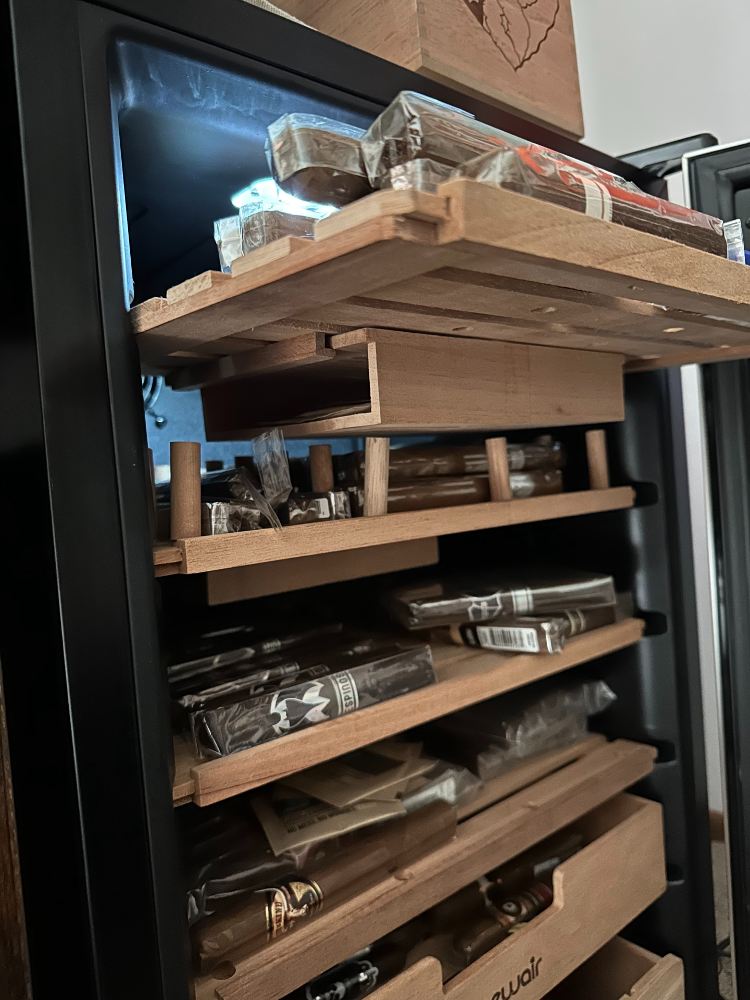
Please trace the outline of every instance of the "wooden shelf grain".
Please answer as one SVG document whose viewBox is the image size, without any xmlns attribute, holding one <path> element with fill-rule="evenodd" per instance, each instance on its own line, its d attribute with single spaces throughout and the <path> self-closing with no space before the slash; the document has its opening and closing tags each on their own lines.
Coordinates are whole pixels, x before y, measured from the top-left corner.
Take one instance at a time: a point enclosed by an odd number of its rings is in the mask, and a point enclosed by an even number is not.
<svg viewBox="0 0 750 1000">
<path fill-rule="evenodd" d="M 425 723 L 473 704 L 567 670 L 638 642 L 643 633 L 643 621 L 627 619 L 574 638 L 561 653 L 552 655 L 502 654 L 449 645 L 432 644 L 438 683 L 385 702 L 225 757 L 204 761 L 187 759 L 192 750 L 180 739 L 175 746 L 180 780 L 174 791 L 176 805 L 186 801 L 192 779 L 192 799 L 199 805 L 208 805 L 285 777 L 293 773 Z"/>
<path fill-rule="evenodd" d="M 242 351 L 309 332 L 332 334 L 369 327 L 502 341 L 623 355 L 634 368 L 750 356 L 750 272 L 723 258 L 573 210 L 471 180 L 451 180 L 439 186 L 436 193 L 381 190 L 317 224 L 314 241 L 282 240 L 234 262 L 232 278 L 213 278 L 210 272 L 133 309 L 132 318 L 143 363 L 157 372 L 242 356 Z"/>
<path fill-rule="evenodd" d="M 433 509 L 291 526 L 280 530 L 268 529 L 186 539 L 174 542 L 170 557 L 176 559 L 176 549 L 180 555 L 180 561 L 169 565 L 173 572 L 194 574 L 301 558 L 335 552 L 356 550 L 477 530 L 528 523 L 629 508 L 633 505 L 635 495 L 632 487 L 618 487 L 604 490 L 590 490 L 496 502 L 468 504 L 449 508 Z M 167 555 L 160 550 L 160 559 L 167 560 Z"/>
<path fill-rule="evenodd" d="M 625 796 L 613 798 L 652 771 L 655 749 L 621 740 L 597 748 L 566 767 L 459 824 L 456 840 L 382 879 L 352 898 L 334 901 L 317 916 L 258 951 L 232 953 L 228 979 L 202 977 L 196 984 L 196 1000 L 248 1000 L 255 997 L 276 1000 L 445 898 L 493 868 L 508 861 L 536 843 L 596 809 L 590 817 L 592 842 L 555 872 L 555 902 L 551 908 L 455 979 L 449 988 L 457 999 L 492 995 L 496 985 L 490 986 L 494 964 L 500 960 L 518 972 L 538 950 L 527 953 L 527 944 L 541 942 L 550 962 L 541 983 L 548 991 L 648 906 L 665 888 L 662 821 L 660 805 Z M 389 994 L 400 1000 L 411 1000 L 414 994 L 403 991 Z M 566 942 L 564 952 L 554 946 L 555 935 Z M 472 978 L 478 978 L 481 989 L 472 992 Z M 440 994 L 424 994 L 424 1000 L 439 1000 Z"/>
</svg>

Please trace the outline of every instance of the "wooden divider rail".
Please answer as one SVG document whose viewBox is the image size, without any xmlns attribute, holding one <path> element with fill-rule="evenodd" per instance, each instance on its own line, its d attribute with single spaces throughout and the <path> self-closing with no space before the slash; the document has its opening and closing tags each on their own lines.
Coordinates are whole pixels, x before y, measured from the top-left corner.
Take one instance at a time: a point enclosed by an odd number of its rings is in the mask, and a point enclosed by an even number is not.
<svg viewBox="0 0 750 1000">
<path fill-rule="evenodd" d="M 438 964 L 429 961 L 398 976 L 377 1000 L 413 1000 L 418 979 L 424 1000 L 491 998 L 511 989 L 518 976 L 524 988 L 524 1000 L 540 1000 L 666 891 L 666 880 L 661 806 L 619 793 L 651 770 L 654 755 L 652 749 L 619 741 L 598 749 L 569 766 L 460 824 L 457 839 L 337 904 L 334 900 L 330 908 L 255 952 L 235 952 L 219 975 L 201 977 L 196 983 L 197 1000 L 277 1000 L 424 911 L 498 865 L 513 858 L 528 847 L 572 823 L 584 833 L 587 845 L 555 870 L 553 884 L 553 906 L 442 987 Z M 617 764 L 610 755 L 621 755 Z"/>
</svg>

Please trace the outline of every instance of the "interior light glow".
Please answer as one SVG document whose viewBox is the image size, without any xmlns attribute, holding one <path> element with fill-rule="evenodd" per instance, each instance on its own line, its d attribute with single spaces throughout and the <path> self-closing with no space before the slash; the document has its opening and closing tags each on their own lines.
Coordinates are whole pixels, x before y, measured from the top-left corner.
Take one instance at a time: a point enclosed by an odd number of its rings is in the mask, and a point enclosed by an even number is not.
<svg viewBox="0 0 750 1000">
<path fill-rule="evenodd" d="M 246 187 L 241 189 L 231 196 L 231 203 L 237 210 L 253 201 L 261 201 L 285 209 L 291 214 L 301 214 L 323 218 L 335 211 L 333 206 L 323 205 L 302 200 L 286 192 L 278 186 L 274 179 L 270 177 L 264 177 L 253 182 Z"/>
</svg>

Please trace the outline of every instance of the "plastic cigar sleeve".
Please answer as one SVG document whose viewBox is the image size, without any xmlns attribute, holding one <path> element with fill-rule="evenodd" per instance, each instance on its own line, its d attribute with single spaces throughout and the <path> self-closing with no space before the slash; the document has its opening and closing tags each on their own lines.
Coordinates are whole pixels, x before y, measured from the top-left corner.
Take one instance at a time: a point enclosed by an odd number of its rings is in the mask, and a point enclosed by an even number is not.
<svg viewBox="0 0 750 1000">
<path fill-rule="evenodd" d="M 336 211 L 335 206 L 308 202 L 302 202 L 288 196 L 274 183 L 270 189 L 252 193 L 245 204 L 241 206 L 239 212 L 242 250 L 243 254 L 287 236 L 313 239 L 315 223 Z"/>
<path fill-rule="evenodd" d="M 414 92 L 405 91 L 400 93 L 375 120 L 362 138 L 362 150 L 365 167 L 373 187 L 379 187 L 392 168 L 413 160 L 426 159 L 435 163 L 455 166 L 499 146 L 506 147 L 521 141 L 512 135 L 486 125 L 460 109 Z"/>
<path fill-rule="evenodd" d="M 727 244 L 721 220 L 689 208 L 647 194 L 632 183 L 618 176 L 541 146 L 529 144 L 486 153 L 456 168 L 452 176 L 473 179 L 535 198 L 551 202 L 585 214 L 677 241 L 717 255 L 727 256 Z"/>
<path fill-rule="evenodd" d="M 206 971 L 236 948 L 253 945 L 257 947 L 286 933 L 297 924 L 314 916 L 324 904 L 357 894 L 373 876 L 406 864 L 454 837 L 456 828 L 456 810 L 444 803 L 438 803 L 405 817 L 397 819 L 361 836 L 330 859 L 291 879 L 269 887 L 232 911 L 200 926 L 196 942 L 201 966 Z"/>
<path fill-rule="evenodd" d="M 291 495 L 278 511 L 282 524 L 292 525 L 351 518 L 352 514 L 350 497 L 346 490 L 335 490 L 333 491 L 301 493 L 296 492 Z"/>
<path fill-rule="evenodd" d="M 465 624 L 449 626 L 448 633 L 451 640 L 456 644 L 502 652 L 555 654 L 562 651 L 568 638 L 611 624 L 615 621 L 616 607 L 608 607 L 585 609 L 575 609 L 548 616 L 503 616 L 481 625 Z"/>
<path fill-rule="evenodd" d="M 192 714 L 192 723 L 196 749 L 203 756 L 222 756 L 242 750 L 398 696 L 435 682 L 431 651 L 427 644 L 409 645 L 395 642 L 378 650 L 367 649 L 361 652 L 328 657 L 329 662 L 310 665 L 330 670 L 329 674 L 237 701 L 230 699 L 230 703 Z M 332 670 L 331 665 L 343 663 L 347 669 Z"/>
<path fill-rule="evenodd" d="M 287 114 L 269 125 L 266 154 L 275 179 L 280 187 L 294 196 L 305 201 L 330 205 L 342 206 L 367 194 L 371 189 L 364 166 L 360 139 L 364 133 L 362 129 L 331 119 L 309 114 Z"/>
<path fill-rule="evenodd" d="M 239 214 L 231 216 L 214 221 L 214 237 L 218 252 L 221 271 L 225 273 L 231 273 L 231 263 L 243 254 L 242 247 L 241 230 Z"/>
<path fill-rule="evenodd" d="M 490 501 L 489 479 L 486 475 L 428 478 L 416 478 L 409 482 L 401 482 L 388 486 L 388 512 L 392 513 L 434 508 L 439 508 Z M 515 498 L 557 494 L 563 491 L 562 471 L 553 469 L 510 473 L 511 494 Z"/>
<path fill-rule="evenodd" d="M 387 606 L 396 619 L 408 629 L 417 630 L 440 626 L 485 622 L 507 615 L 524 615 L 566 611 L 571 608 L 587 609 L 615 605 L 616 599 L 613 578 L 608 575 L 577 572 L 550 572 L 544 575 L 540 573 L 503 577 L 501 573 L 482 572 L 465 579 L 461 576 L 398 588 L 387 596 Z"/>
<path fill-rule="evenodd" d="M 181 653 L 188 657 L 168 666 L 167 671 L 172 696 L 197 690 L 226 678 L 226 671 L 233 672 L 238 669 L 253 670 L 255 661 L 310 642 L 331 641 L 343 631 L 342 622 L 333 622 L 281 633 L 260 635 L 256 627 L 239 627 L 204 633 L 186 641 L 181 648 Z M 248 638 L 256 641 L 247 642 Z"/>
<path fill-rule="evenodd" d="M 462 710 L 433 723 L 430 728 L 436 743 L 447 743 L 451 748 L 451 757 L 466 765 L 485 782 L 503 775 L 521 762 L 540 754 L 572 745 L 584 738 L 588 730 L 588 719 L 603 712 L 616 701 L 616 696 L 604 681 L 589 681 L 582 683 L 557 686 L 546 681 L 532 689 L 493 699 Z"/>
<path fill-rule="evenodd" d="M 424 477 L 430 478 L 441 477 L 486 476 L 488 472 L 487 452 L 484 443 L 465 445 L 417 445 L 391 449 L 389 459 L 389 481 L 390 485 L 405 483 Z M 508 464 L 511 472 L 563 469 L 567 458 L 561 443 L 545 435 L 533 442 L 521 444 L 511 443 L 507 446 Z M 334 465 L 337 482 L 343 485 L 364 483 L 364 452 L 359 451 L 334 457 Z"/>
</svg>

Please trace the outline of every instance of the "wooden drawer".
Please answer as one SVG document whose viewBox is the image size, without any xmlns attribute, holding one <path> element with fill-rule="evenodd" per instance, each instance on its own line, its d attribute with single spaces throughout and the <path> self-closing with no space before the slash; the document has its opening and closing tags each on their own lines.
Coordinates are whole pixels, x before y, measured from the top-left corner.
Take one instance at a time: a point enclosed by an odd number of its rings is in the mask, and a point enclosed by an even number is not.
<svg viewBox="0 0 750 1000">
<path fill-rule="evenodd" d="M 600 949 L 663 893 L 666 888 L 661 806 L 615 791 L 629 786 L 637 779 L 633 771 L 625 778 L 602 759 L 598 777 L 585 761 L 575 763 L 460 824 L 457 839 L 349 899 L 331 907 L 287 935 L 250 954 L 235 953 L 214 976 L 205 976 L 196 982 L 196 1000 L 277 1000 L 357 951 L 554 832 L 572 823 L 586 835 L 588 845 L 558 868 L 554 876 L 555 899 L 551 908 L 443 987 L 438 961 L 426 958 L 372 995 L 379 1000 L 434 1000 L 490 1000 L 533 965 L 522 1000 L 539 1000 Z M 631 755 L 638 748 L 624 746 L 619 752 Z M 597 797 L 600 805 L 589 813 L 592 803 Z M 606 758 L 606 747 L 596 753 Z"/>
<path fill-rule="evenodd" d="M 426 958 L 371 995 L 375 1000 L 505 1000 L 518 995 L 524 1000 L 541 1000 L 600 949 L 666 890 L 661 806 L 626 794 L 610 801 L 583 820 L 580 827 L 593 839 L 577 854 L 562 864 L 554 873 L 554 901 L 553 906 L 443 986 L 438 961 Z M 614 993 L 593 993 L 590 1000 L 620 1000 L 619 982 L 612 978 Z M 676 1000 L 680 992 L 634 993 L 636 997 L 664 1000 Z M 584 1000 L 585 993 L 575 992 L 576 1000 Z M 623 965 L 623 979 L 628 978 Z"/>
<path fill-rule="evenodd" d="M 674 956 L 658 957 L 620 938 L 614 940 L 565 981 L 559 988 L 549 995 L 549 1000 L 684 1000 L 685 994 L 682 962 Z"/>
<path fill-rule="evenodd" d="M 381 329 L 363 329 L 329 336 L 321 348 L 321 334 L 310 334 L 228 358 L 184 378 L 213 383 L 203 387 L 203 406 L 207 439 L 238 440 L 254 436 L 261 428 L 280 425 L 289 436 L 455 431 L 573 425 L 623 420 L 623 359 L 620 355 L 447 336 L 436 336 Z M 328 407 L 359 412 L 299 420 L 303 413 Z"/>
</svg>

